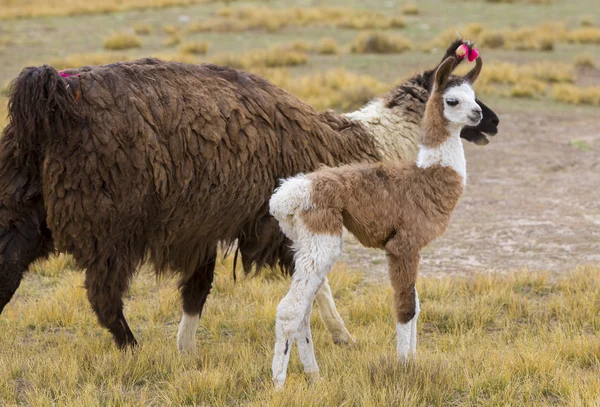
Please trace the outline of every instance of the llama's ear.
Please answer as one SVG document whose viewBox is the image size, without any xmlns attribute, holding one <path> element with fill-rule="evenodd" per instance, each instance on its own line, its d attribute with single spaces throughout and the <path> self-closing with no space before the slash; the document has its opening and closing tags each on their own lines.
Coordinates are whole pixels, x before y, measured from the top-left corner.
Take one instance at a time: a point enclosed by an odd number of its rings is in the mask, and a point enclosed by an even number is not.
<svg viewBox="0 0 600 407">
<path fill-rule="evenodd" d="M 454 68 L 455 61 L 456 57 L 449 57 L 440 65 L 436 71 L 435 75 L 434 84 L 434 89 L 443 89 L 446 85 L 449 78 Z"/>
<path fill-rule="evenodd" d="M 482 67 L 482 61 L 481 57 L 477 57 L 476 62 L 476 66 L 468 73 L 463 77 L 470 82 L 472 85 L 476 81 L 481 71 Z"/>
</svg>

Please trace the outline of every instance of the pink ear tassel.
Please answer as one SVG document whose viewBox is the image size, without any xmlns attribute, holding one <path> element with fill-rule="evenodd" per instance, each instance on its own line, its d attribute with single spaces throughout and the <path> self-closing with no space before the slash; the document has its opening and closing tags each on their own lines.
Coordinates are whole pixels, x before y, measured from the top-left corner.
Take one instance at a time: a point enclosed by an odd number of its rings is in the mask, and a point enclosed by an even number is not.
<svg viewBox="0 0 600 407">
<path fill-rule="evenodd" d="M 457 48 L 455 54 L 456 52 L 457 58 L 458 56 L 461 60 L 462 59 L 468 54 L 468 48 L 466 44 L 463 44 Z"/>
<path fill-rule="evenodd" d="M 479 57 L 479 53 L 477 49 L 473 48 L 468 54 L 468 60 L 469 62 L 473 62 L 475 60 Z"/>
</svg>

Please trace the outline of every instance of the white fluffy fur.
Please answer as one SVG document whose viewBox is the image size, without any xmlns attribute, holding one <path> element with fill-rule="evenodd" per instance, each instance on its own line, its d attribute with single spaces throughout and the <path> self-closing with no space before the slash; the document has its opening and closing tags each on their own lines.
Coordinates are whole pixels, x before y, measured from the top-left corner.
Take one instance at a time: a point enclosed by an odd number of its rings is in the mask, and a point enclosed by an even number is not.
<svg viewBox="0 0 600 407">
<path fill-rule="evenodd" d="M 310 199 L 312 192 L 310 180 L 304 176 L 298 176 L 285 181 L 272 197 L 270 203 L 270 212 L 279 222 L 283 232 L 294 241 L 295 258 L 295 268 L 290 289 L 277 307 L 276 326 L 276 341 L 272 366 L 273 380 L 277 389 L 281 389 L 285 381 L 292 346 L 296 341 L 305 371 L 314 379 L 318 378 L 318 368 L 314 354 L 310 324 L 310 316 L 315 298 L 325 281 L 327 275 L 341 253 L 342 245 L 342 236 L 323 235 L 311 233 L 299 217 L 301 211 L 312 206 Z"/>
<path fill-rule="evenodd" d="M 376 141 L 378 145 L 379 152 L 382 156 L 391 160 L 404 160 L 408 157 L 413 155 L 417 149 L 418 141 L 416 137 L 419 133 L 419 125 L 406 120 L 404 116 L 393 110 L 384 106 L 384 102 L 380 99 L 376 99 L 371 102 L 359 110 L 345 115 L 350 119 L 361 122 L 371 134 Z"/>
<path fill-rule="evenodd" d="M 420 146 L 417 161 L 417 166 L 423 168 L 427 168 L 434 165 L 439 165 L 453 168 L 462 177 L 464 186 L 466 185 L 467 178 L 466 163 L 462 141 L 460 139 L 460 128 L 457 133 L 452 134 L 446 141 L 436 148 L 431 148 L 423 146 Z"/>
<path fill-rule="evenodd" d="M 183 353 L 190 353 L 195 351 L 196 341 L 195 336 L 199 321 L 199 314 L 190 315 L 190 314 L 183 313 L 181 321 L 179 325 L 177 340 L 177 346 L 179 351 Z"/>
</svg>

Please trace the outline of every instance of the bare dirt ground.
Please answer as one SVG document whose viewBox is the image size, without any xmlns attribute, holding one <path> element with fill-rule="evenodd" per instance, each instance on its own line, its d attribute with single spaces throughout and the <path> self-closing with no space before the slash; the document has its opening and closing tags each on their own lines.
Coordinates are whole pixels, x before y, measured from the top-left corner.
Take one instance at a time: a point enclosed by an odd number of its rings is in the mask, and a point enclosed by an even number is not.
<svg viewBox="0 0 600 407">
<path fill-rule="evenodd" d="M 423 251 L 420 273 L 432 275 L 453 274 L 468 274 L 481 271 L 502 271 L 527 268 L 531 270 L 570 271 L 579 264 L 600 264 L 600 132 L 600 111 L 595 116 L 570 109 L 567 113 L 500 111 L 500 133 L 484 148 L 465 143 L 469 179 L 467 189 L 455 212 L 447 233 Z M 343 260 L 352 268 L 363 271 L 374 278 L 387 278 L 386 259 L 382 251 L 363 248 L 352 236 L 347 235 Z"/>
</svg>

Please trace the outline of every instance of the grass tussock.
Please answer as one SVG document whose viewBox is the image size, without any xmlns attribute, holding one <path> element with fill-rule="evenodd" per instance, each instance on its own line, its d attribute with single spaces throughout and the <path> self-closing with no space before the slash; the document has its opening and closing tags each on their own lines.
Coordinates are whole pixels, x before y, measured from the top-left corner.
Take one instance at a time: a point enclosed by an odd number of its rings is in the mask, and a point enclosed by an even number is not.
<svg viewBox="0 0 600 407">
<path fill-rule="evenodd" d="M 142 42 L 140 38 L 136 35 L 129 33 L 124 32 L 120 33 L 115 33 L 106 38 L 103 43 L 103 47 L 108 50 L 123 50 L 127 49 L 138 48 L 142 46 Z"/>
<path fill-rule="evenodd" d="M 134 33 L 137 35 L 147 35 L 151 34 L 153 30 L 153 26 L 151 24 L 145 23 L 139 23 L 135 25 L 134 24 L 133 30 L 134 28 Z"/>
<path fill-rule="evenodd" d="M 163 40 L 161 44 L 165 47 L 172 47 L 176 46 L 180 44 L 182 40 L 180 35 L 174 34 L 175 35 L 170 35 L 164 40 Z"/>
<path fill-rule="evenodd" d="M 72 16 L 92 14 L 101 14 L 132 10 L 141 10 L 151 8 L 163 8 L 177 6 L 188 6 L 196 4 L 214 3 L 219 0 L 96 0 L 92 1 L 88 0 L 73 0 L 58 2 L 43 0 L 28 0 L 26 1 L 12 1 L 4 2 L 0 10 L 0 20 L 30 18 L 46 16 Z"/>
<path fill-rule="evenodd" d="M 594 34 L 582 29 L 569 31 L 563 22 L 545 22 L 535 26 L 510 29 L 491 29 L 480 23 L 474 23 L 461 27 L 453 27 L 446 30 L 437 38 L 427 44 L 423 49 L 428 52 L 434 49 L 443 48 L 450 42 L 456 38 L 456 31 L 463 37 L 476 42 L 477 46 L 490 49 L 504 49 L 522 51 L 536 50 L 541 51 L 553 51 L 557 43 L 572 42 L 588 43 L 594 39 Z"/>
<path fill-rule="evenodd" d="M 574 61 L 574 65 L 579 68 L 594 68 L 595 66 L 595 60 L 594 56 L 590 53 L 585 53 L 577 55 Z"/>
<path fill-rule="evenodd" d="M 265 49 L 253 50 L 239 54 L 226 53 L 228 54 L 217 54 L 211 58 L 211 62 L 218 65 L 225 65 L 240 69 L 250 70 L 258 68 L 272 68 L 303 65 L 307 63 L 308 59 L 305 53 L 289 49 L 281 46 Z"/>
<path fill-rule="evenodd" d="M 361 276 L 338 267 L 331 275 L 331 285 L 340 312 L 358 344 L 346 348 L 334 345 L 315 311 L 312 323 L 316 354 L 324 378 L 313 386 L 306 381 L 296 351 L 292 353 L 286 388 L 278 394 L 272 388 L 270 371 L 276 306 L 289 287 L 289 281 L 273 275 L 246 279 L 234 284 L 230 275 L 231 263 L 226 260 L 218 264 L 214 288 L 203 313 L 197 337 L 198 353 L 185 357 L 176 352 L 175 340 L 181 308 L 175 280 L 156 283 L 146 269 L 135 279 L 125 312 L 141 344 L 135 352 L 122 352 L 115 348 L 108 333 L 99 327 L 84 294 L 82 275 L 67 264 L 60 272 L 63 260 L 54 258 L 39 268 L 49 267 L 54 271 L 29 273 L 15 299 L 6 308 L 0 320 L 0 400 L 9 405 L 227 405 L 274 406 L 373 405 L 505 405 L 508 399 L 512 405 L 596 405 L 600 397 L 600 345 L 596 334 L 600 328 L 600 269 L 586 267 L 561 276 L 544 273 L 486 274 L 469 277 L 420 278 L 418 286 L 422 309 L 419 324 L 419 354 L 417 364 L 402 365 L 396 361 L 392 293 L 389 285 L 364 282 Z"/>
<path fill-rule="evenodd" d="M 378 54 L 401 53 L 411 49 L 411 42 L 403 37 L 382 32 L 373 32 L 369 33 L 362 33 L 357 36 L 351 46 L 351 53 L 367 54 L 371 53 Z"/>
<path fill-rule="evenodd" d="M 593 17 L 589 15 L 581 17 L 580 21 L 580 25 L 583 27 L 592 27 L 595 25 L 595 21 L 594 17 Z"/>
<path fill-rule="evenodd" d="M 401 10 L 402 14 L 407 15 L 419 15 L 420 11 L 417 5 L 412 3 L 409 3 L 402 6 Z"/>
<path fill-rule="evenodd" d="M 587 27 L 570 31 L 567 35 L 567 39 L 569 43 L 584 44 L 600 44 L 600 28 L 592 27 Z"/>
<path fill-rule="evenodd" d="M 575 105 L 583 105 L 600 106 L 600 87 L 581 87 L 569 84 L 560 84 L 553 86 L 552 94 L 555 101 Z"/>
<path fill-rule="evenodd" d="M 335 55 L 339 53 L 339 50 L 337 42 L 332 38 L 322 38 L 317 44 L 317 50 L 319 54 L 324 55 Z"/>
<path fill-rule="evenodd" d="M 180 52 L 184 54 L 204 55 L 208 52 L 209 46 L 208 42 L 204 41 L 196 41 L 194 42 L 189 42 L 183 43 L 180 47 Z"/>
<path fill-rule="evenodd" d="M 125 54 L 109 52 L 104 52 L 100 53 L 95 53 L 73 54 L 63 57 L 50 58 L 49 64 L 58 70 L 86 66 L 103 65 L 115 62 L 131 60 L 133 58 Z"/>
<path fill-rule="evenodd" d="M 403 18 L 396 16 L 389 16 L 379 13 L 349 8 L 319 7 L 291 8 L 278 9 L 263 7 L 241 7 L 237 8 L 225 7 L 217 11 L 214 17 L 203 21 L 191 23 L 188 27 L 189 32 L 237 32 L 253 30 L 261 30 L 269 32 L 276 32 L 287 27 L 303 27 L 311 25 L 331 26 L 340 28 L 355 29 L 375 29 L 402 28 L 405 24 Z"/>
<path fill-rule="evenodd" d="M 269 70 L 261 73 L 269 80 L 298 97 L 302 100 L 319 110 L 330 109 L 335 109 L 339 111 L 353 111 L 362 106 L 374 98 L 389 90 L 389 86 L 370 76 L 353 73 L 343 69 L 336 69 L 294 78 L 287 70 Z"/>
</svg>

